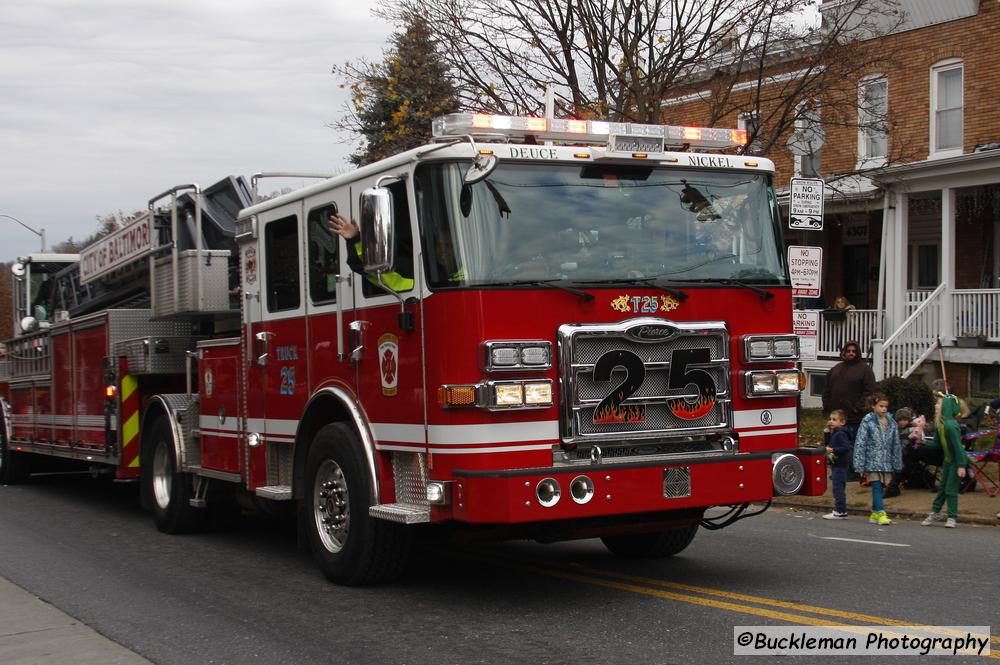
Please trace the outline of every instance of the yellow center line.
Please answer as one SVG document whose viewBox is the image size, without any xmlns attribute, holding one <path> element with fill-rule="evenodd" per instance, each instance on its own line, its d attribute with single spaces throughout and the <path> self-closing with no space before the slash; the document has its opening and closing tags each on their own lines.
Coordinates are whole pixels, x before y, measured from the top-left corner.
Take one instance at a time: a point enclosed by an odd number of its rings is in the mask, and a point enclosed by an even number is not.
<svg viewBox="0 0 1000 665">
<path fill-rule="evenodd" d="M 507 568 L 527 572 L 670 600 L 790 622 L 796 624 L 840 628 L 861 634 L 868 632 L 864 627 L 815 617 L 730 602 L 737 601 L 834 617 L 855 621 L 868 625 L 912 626 L 920 623 L 821 607 L 715 589 L 581 566 L 574 566 L 574 572 L 559 569 L 550 564 L 507 559 L 475 552 L 474 556 L 481 559 L 489 559 Z M 1000 643 L 1000 636 L 990 635 L 990 643 Z M 1000 653 L 994 653 L 987 657 L 1000 660 Z M 943 631 L 935 626 L 936 631 L 945 634 L 955 631 Z M 716 600 L 707 596 L 712 596 L 726 600 Z M 661 588 L 687 592 L 679 593 Z"/>
<path fill-rule="evenodd" d="M 581 583 L 640 594 L 675 601 L 779 620 L 798 625 L 806 625 L 836 628 L 847 632 L 866 636 L 869 631 L 867 627 L 854 625 L 787 612 L 766 609 L 729 602 L 657 589 L 624 582 L 620 582 L 538 566 L 509 562 L 498 562 L 506 567 L 524 572 L 534 573 Z M 914 625 L 913 623 L 889 624 L 879 617 L 871 617 L 877 621 L 874 625 Z M 982 656 L 1000 660 L 1000 652 Z M 887 633 L 887 637 L 899 637 L 902 635 Z"/>
<path fill-rule="evenodd" d="M 816 614 L 831 616 L 867 623 L 873 625 L 887 625 L 906 626 L 915 625 L 914 622 L 827 608 L 720 590 L 681 583 L 642 577 L 618 572 L 591 568 L 577 565 L 576 569 L 586 573 L 600 575 L 629 581 L 741 601 L 749 602 Z M 991 643 L 1000 644 L 1000 636 L 990 636 Z"/>
</svg>

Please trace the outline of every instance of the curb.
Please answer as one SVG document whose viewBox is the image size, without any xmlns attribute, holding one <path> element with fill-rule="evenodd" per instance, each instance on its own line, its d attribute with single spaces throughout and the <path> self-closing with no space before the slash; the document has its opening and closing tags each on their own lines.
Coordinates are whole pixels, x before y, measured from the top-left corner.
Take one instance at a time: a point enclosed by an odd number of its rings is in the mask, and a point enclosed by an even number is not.
<svg viewBox="0 0 1000 665">
<path fill-rule="evenodd" d="M 831 506 L 802 503 L 785 500 L 780 500 L 776 498 L 772 500 L 772 505 L 798 508 L 820 513 L 827 512 Z M 963 523 L 990 526 L 1000 526 L 1000 517 L 986 517 L 979 515 L 960 515 L 958 519 L 959 524 Z M 923 520 L 927 513 L 919 512 L 891 510 L 887 508 L 886 512 L 891 515 L 912 520 Z M 871 510 L 847 507 L 848 513 L 856 515 L 869 515 Z"/>
</svg>

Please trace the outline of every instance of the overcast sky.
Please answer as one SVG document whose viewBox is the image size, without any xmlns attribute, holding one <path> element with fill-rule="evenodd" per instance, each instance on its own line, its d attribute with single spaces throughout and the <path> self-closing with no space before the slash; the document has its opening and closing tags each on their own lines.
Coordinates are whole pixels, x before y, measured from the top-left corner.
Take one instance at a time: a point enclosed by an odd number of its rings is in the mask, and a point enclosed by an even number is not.
<svg viewBox="0 0 1000 665">
<path fill-rule="evenodd" d="M 325 125 L 340 116 L 346 96 L 330 66 L 359 57 L 379 59 L 391 27 L 370 15 L 371 0 L 169 0 L 34 0 L 5 3 L 0 16 L 0 213 L 11 215 L 36 229 L 45 228 L 48 247 L 71 236 L 80 240 L 97 230 L 96 216 L 144 209 L 149 198 L 176 185 L 193 182 L 206 186 L 226 176 L 281 170 L 334 172 L 343 169 L 354 144 Z M 0 216 L 0 262 L 40 249 L 40 238 L 8 219 Z"/>
</svg>

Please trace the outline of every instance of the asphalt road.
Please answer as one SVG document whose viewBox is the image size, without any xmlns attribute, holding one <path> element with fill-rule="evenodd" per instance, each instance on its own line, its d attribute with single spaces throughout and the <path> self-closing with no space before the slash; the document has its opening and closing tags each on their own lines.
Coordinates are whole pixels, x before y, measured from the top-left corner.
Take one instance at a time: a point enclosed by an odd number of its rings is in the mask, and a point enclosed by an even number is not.
<svg viewBox="0 0 1000 665">
<path fill-rule="evenodd" d="M 748 662 L 733 653 L 733 626 L 832 623 L 863 625 L 885 623 L 988 626 L 1000 634 L 1000 585 L 996 573 L 1000 552 L 1000 532 L 996 527 L 924 528 L 912 521 L 879 528 L 857 518 L 831 523 L 812 513 L 777 508 L 721 531 L 701 531 L 688 550 L 671 560 L 617 560 L 596 540 L 544 545 L 529 542 L 465 545 L 428 541 L 420 545 L 407 576 L 392 587 L 344 588 L 327 584 L 307 556 L 297 549 L 294 529 L 261 518 L 245 517 L 229 528 L 188 536 L 161 535 L 138 506 L 137 487 L 82 477 L 37 478 L 29 485 L 0 488 L 0 574 L 123 645 L 160 664 L 225 663 L 393 663 L 445 665 L 451 663 L 651 663 L 674 664 Z M 848 662 L 844 657 L 825 657 L 823 663 Z M 1000 637 L 991 646 L 1000 654 Z"/>
</svg>

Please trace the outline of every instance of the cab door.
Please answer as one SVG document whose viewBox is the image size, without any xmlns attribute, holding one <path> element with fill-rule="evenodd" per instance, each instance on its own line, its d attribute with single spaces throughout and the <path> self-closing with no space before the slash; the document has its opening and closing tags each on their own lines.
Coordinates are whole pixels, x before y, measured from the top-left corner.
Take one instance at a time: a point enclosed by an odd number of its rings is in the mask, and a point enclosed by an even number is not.
<svg viewBox="0 0 1000 665">
<path fill-rule="evenodd" d="M 373 277 L 359 276 L 354 280 L 355 318 L 351 325 L 349 348 L 362 348 L 359 360 L 355 362 L 357 389 L 371 422 L 379 449 L 403 452 L 426 453 L 423 401 L 425 397 L 423 385 L 420 308 L 414 301 L 419 295 L 415 269 L 417 258 L 414 240 L 417 236 L 412 192 L 408 190 L 408 180 L 395 181 L 386 186 L 393 195 L 395 252 L 394 274 L 389 281 L 399 287 L 398 295 L 412 301 L 405 306 L 406 311 L 413 314 L 413 329 L 408 330 L 400 326 L 399 315 L 401 308 L 399 298 L 376 285 Z"/>
<path fill-rule="evenodd" d="M 304 251 L 306 259 L 306 313 L 307 317 L 309 390 L 310 395 L 329 385 L 355 392 L 355 369 L 350 360 L 348 343 L 349 325 L 353 318 L 353 290 L 354 276 L 344 257 L 347 248 L 343 239 L 329 229 L 329 216 L 339 210 L 346 216 L 350 206 L 350 190 L 346 188 L 324 193 L 306 200 L 306 230 Z"/>
<path fill-rule="evenodd" d="M 247 431 L 252 434 L 247 444 L 245 470 L 248 489 L 269 485 L 266 462 L 269 450 L 283 446 L 292 446 L 300 416 L 307 398 L 307 345 L 302 250 L 302 202 L 259 214 L 256 253 L 255 291 L 246 294 L 248 360 L 247 365 Z M 244 282 L 249 281 L 244 250 Z"/>
</svg>

